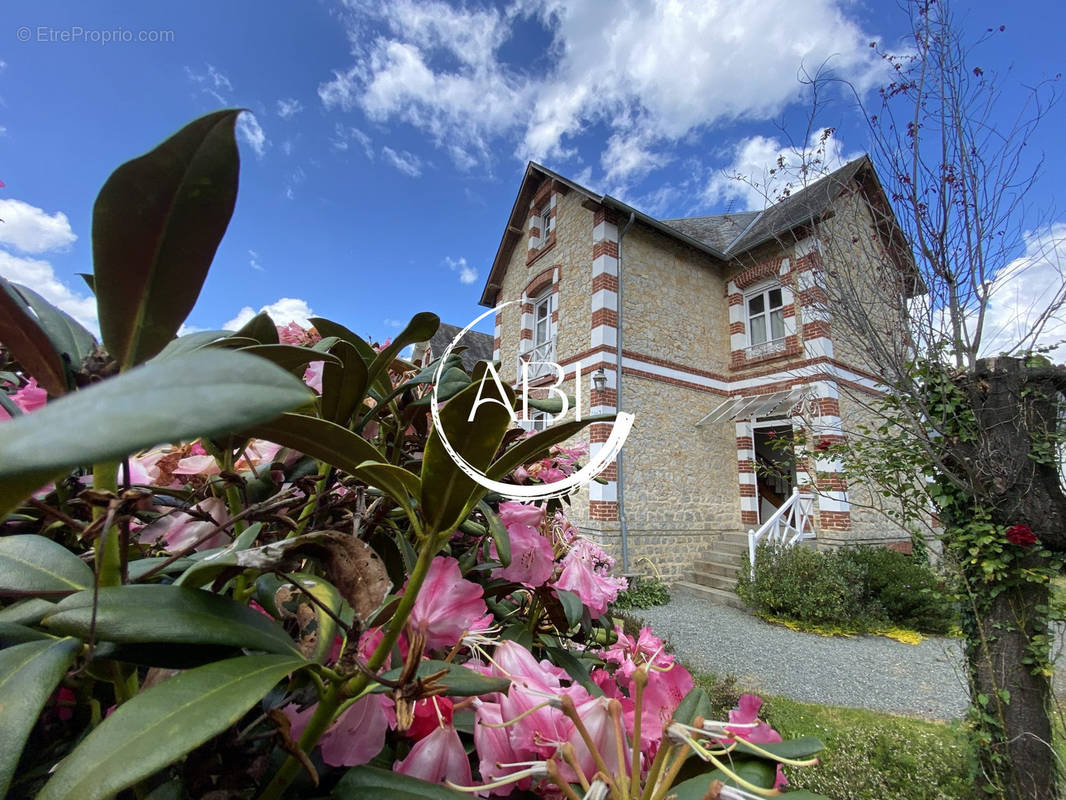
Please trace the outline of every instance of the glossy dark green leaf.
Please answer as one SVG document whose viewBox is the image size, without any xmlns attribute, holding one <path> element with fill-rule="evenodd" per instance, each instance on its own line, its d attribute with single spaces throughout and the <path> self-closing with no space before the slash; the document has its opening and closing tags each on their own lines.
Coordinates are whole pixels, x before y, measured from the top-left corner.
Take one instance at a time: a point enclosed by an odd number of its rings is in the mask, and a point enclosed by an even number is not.
<svg viewBox="0 0 1066 800">
<path fill-rule="evenodd" d="M 558 414 L 562 412 L 563 408 L 562 399 L 554 394 L 551 397 L 540 399 L 529 397 L 527 402 L 530 409 L 542 411 L 552 414 Z M 568 399 L 568 404 L 567 408 L 571 409 L 575 407 L 575 398 L 571 396 Z"/>
<path fill-rule="evenodd" d="M 189 669 L 225 659 L 241 656 L 241 649 L 233 646 L 218 645 L 160 643 L 120 643 L 104 641 L 97 641 L 92 652 L 94 665 L 100 661 L 117 661 L 132 665 L 170 669 Z"/>
<path fill-rule="evenodd" d="M 128 575 L 131 582 L 135 582 L 139 580 L 148 572 L 164 562 L 169 560 L 169 556 L 159 556 L 139 559 L 128 563 Z M 197 562 L 191 558 L 180 558 L 158 571 L 152 573 L 153 576 L 179 574 L 183 572 Z"/>
<path fill-rule="evenodd" d="M 265 360 L 244 354 L 213 350 L 203 350 L 144 366 L 54 401 L 38 411 L 4 423 L 0 429 L 0 518 L 25 496 L 25 476 L 60 474 L 71 467 L 120 458 L 159 443 L 218 435 L 261 423 L 312 399 L 312 393 L 297 378 Z"/>
<path fill-rule="evenodd" d="M 584 418 L 580 421 L 572 421 L 553 425 L 529 438 L 521 439 L 496 460 L 486 472 L 489 478 L 500 480 L 518 467 L 547 456 L 552 445 L 563 442 L 578 433 L 590 424 L 601 422 L 613 422 L 616 417 L 612 415 L 596 415 Z"/>
<path fill-rule="evenodd" d="M 368 369 L 368 384 L 373 385 L 378 378 L 386 373 L 388 368 L 398 356 L 401 350 L 411 344 L 418 342 L 429 341 L 440 325 L 440 320 L 437 315 L 429 312 L 421 312 L 414 315 L 405 327 L 392 341 L 388 346 L 382 349 L 371 363 Z"/>
<path fill-rule="evenodd" d="M 365 462 L 385 462 L 385 458 L 374 446 L 358 435 L 336 424 L 326 420 L 295 413 L 287 413 L 270 422 L 252 427 L 246 431 L 246 435 L 271 441 L 325 462 L 348 472 L 352 472 Z"/>
<path fill-rule="evenodd" d="M 694 687 L 684 697 L 672 717 L 673 721 L 692 726 L 694 718 L 699 717 L 706 719 L 712 719 L 713 708 L 707 693 L 701 687 Z"/>
<path fill-rule="evenodd" d="M 260 312 L 233 334 L 235 337 L 250 338 L 261 344 L 278 344 L 279 338 L 275 321 L 265 312 Z"/>
<path fill-rule="evenodd" d="M 776 743 L 758 744 L 759 748 L 782 758 L 797 759 L 807 759 L 824 749 L 824 743 L 815 737 L 800 737 Z M 736 752 L 760 755 L 743 741 L 738 739 Z"/>
<path fill-rule="evenodd" d="M 510 566 L 511 560 L 510 534 L 498 516 L 486 502 L 480 501 L 477 506 L 487 522 L 487 531 L 495 543 L 497 552 L 497 558 L 504 567 Z"/>
<path fill-rule="evenodd" d="M 93 570 L 84 562 L 60 544 L 41 536 L 33 534 L 0 537 L 0 591 L 13 591 L 23 593 L 73 592 L 93 586 Z"/>
<path fill-rule="evenodd" d="M 196 302 L 216 250 L 229 223 L 236 199 L 239 168 L 239 157 L 234 132 L 240 109 L 225 109 L 194 120 L 150 152 L 117 168 L 105 183 L 94 204 L 92 234 L 95 286 L 104 346 L 125 370 L 159 353 L 175 335 Z"/>
<path fill-rule="evenodd" d="M 211 330 L 209 331 L 200 331 L 185 335 L 171 340 L 153 360 L 160 361 L 194 351 L 223 339 L 229 335 L 227 331 L 221 330 Z"/>
<path fill-rule="evenodd" d="M 718 780 L 730 786 L 737 786 L 736 782 L 720 770 L 714 769 L 674 785 L 669 791 L 670 795 L 678 800 L 703 800 L 712 782 Z M 766 762 L 756 760 L 734 759 L 731 769 L 740 777 L 761 788 L 772 788 L 776 773 L 776 767 Z"/>
<path fill-rule="evenodd" d="M 185 587 L 148 584 L 101 588 L 98 593 L 94 635 L 99 639 L 123 643 L 176 643 L 228 645 L 275 653 L 292 654 L 296 652 L 296 645 L 281 627 L 260 613 L 225 596 Z M 48 631 L 87 638 L 93 623 L 93 594 L 91 590 L 73 595 L 58 603 L 54 612 L 43 619 L 41 623 Z"/>
<path fill-rule="evenodd" d="M 405 385 L 409 386 L 420 384 L 431 384 L 435 381 L 437 372 L 440 366 L 440 358 L 437 358 L 429 364 L 421 369 L 414 378 L 410 379 Z M 444 369 L 442 374 L 446 374 L 451 368 L 462 368 L 462 358 L 454 349 L 449 355 Z"/>
<path fill-rule="evenodd" d="M 441 784 L 434 784 L 398 773 L 364 765 L 349 769 L 334 789 L 331 796 L 336 800 L 405 800 L 468 800 L 469 795 L 449 788 Z"/>
<path fill-rule="evenodd" d="M 27 304 L 12 285 L 0 276 L 0 339 L 26 372 L 34 377 L 51 397 L 65 394 L 68 388 L 67 369 L 59 353 L 43 328 L 30 312 Z"/>
<path fill-rule="evenodd" d="M 50 303 L 31 288 L 18 284 L 11 284 L 25 300 L 36 316 L 38 322 L 49 338 L 56 350 L 61 356 L 66 355 L 72 368 L 77 369 L 85 358 L 92 352 L 96 345 L 96 341 L 90 332 L 68 314 Z"/>
<path fill-rule="evenodd" d="M 564 611 L 568 624 L 572 627 L 579 623 L 584 613 L 584 605 L 578 596 L 574 593 L 566 590 L 556 589 L 555 593 Z"/>
<path fill-rule="evenodd" d="M 321 404 L 321 416 L 325 419 L 346 427 L 352 416 L 359 407 L 366 393 L 368 376 L 366 364 L 352 343 L 338 338 L 329 351 L 339 359 L 340 364 L 327 361 L 323 369 Z"/>
<path fill-rule="evenodd" d="M 404 468 L 389 464 L 374 462 L 365 462 L 351 472 L 357 477 L 365 481 L 368 485 L 376 487 L 387 494 L 400 505 L 408 507 L 417 502 L 421 494 L 421 486 L 419 477 Z"/>
<path fill-rule="evenodd" d="M 331 320 L 323 318 L 314 317 L 309 320 L 322 337 L 336 337 L 352 344 L 369 369 L 369 367 L 377 357 L 377 353 L 367 341 L 344 326 Z"/>
<path fill-rule="evenodd" d="M 207 557 L 192 562 L 173 584 L 192 588 L 202 588 L 223 572 L 237 566 L 236 554 L 251 548 L 262 528 L 262 523 L 257 522 L 250 526 L 236 539 L 232 543 Z"/>
<path fill-rule="evenodd" d="M 27 598 L 0 610 L 0 622 L 7 623 L 14 623 L 24 625 L 35 625 L 55 608 L 55 603 L 38 598 Z"/>
<path fill-rule="evenodd" d="M 0 797 L 5 796 L 27 738 L 38 718 L 43 707 L 81 649 L 82 643 L 75 639 L 66 638 L 27 642 L 0 650 L 0 744 Z"/>
<path fill-rule="evenodd" d="M 427 441 L 422 464 L 422 501 L 423 515 L 427 530 L 442 532 L 456 528 L 466 515 L 468 505 L 472 505 L 484 496 L 485 490 L 462 471 L 445 448 L 435 427 Z M 498 449 L 511 422 L 510 413 L 499 403 L 481 402 L 472 421 L 468 421 L 480 388 L 479 384 L 473 383 L 449 401 L 440 412 L 441 424 L 452 447 L 464 460 L 476 469 L 485 470 Z M 486 385 L 485 394 L 489 397 L 494 390 Z"/>
<path fill-rule="evenodd" d="M 603 695 L 603 691 L 591 678 L 588 668 L 569 651 L 563 648 L 548 647 L 547 650 L 551 661 L 558 666 L 562 667 L 572 679 L 583 687 L 593 696 L 599 697 Z"/>
<path fill-rule="evenodd" d="M 210 664 L 181 673 L 139 694 L 120 706 L 95 729 L 63 760 L 36 800 L 103 800 L 155 773 L 235 723 L 285 676 L 302 668 L 308 662 L 288 656 L 266 655 L 240 657 Z"/>
<path fill-rule="evenodd" d="M 507 692 L 511 682 L 505 678 L 486 676 L 460 665 L 438 660 L 425 660 L 418 665 L 417 676 L 422 677 L 436 673 L 442 670 L 447 670 L 447 674 L 441 677 L 438 682 L 447 689 L 442 693 L 448 696 L 478 696 L 494 692 Z M 396 681 L 399 677 L 403 668 L 397 668 L 383 674 L 385 679 Z M 387 691 L 387 687 L 382 686 L 376 691 L 381 692 Z"/>
<path fill-rule="evenodd" d="M 327 353 L 322 353 L 311 348 L 282 344 L 261 345 L 242 347 L 241 352 L 249 353 L 266 359 L 288 371 L 293 371 L 306 366 L 313 361 L 323 361 L 340 363 L 340 359 Z"/>
<path fill-rule="evenodd" d="M 31 641 L 46 640 L 54 640 L 54 637 L 38 629 L 17 623 L 0 621 L 0 649 Z"/>
</svg>

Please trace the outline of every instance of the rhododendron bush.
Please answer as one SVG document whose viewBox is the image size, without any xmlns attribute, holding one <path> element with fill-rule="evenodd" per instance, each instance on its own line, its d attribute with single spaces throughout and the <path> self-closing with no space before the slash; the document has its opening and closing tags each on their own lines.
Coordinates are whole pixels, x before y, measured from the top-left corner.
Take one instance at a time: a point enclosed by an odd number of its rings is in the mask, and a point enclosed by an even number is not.
<svg viewBox="0 0 1066 800">
<path fill-rule="evenodd" d="M 780 765 L 807 765 L 821 744 L 811 738 L 785 742 L 757 717 L 759 699 L 747 695 L 725 721 L 710 720 L 708 699 L 650 629 L 630 637 L 611 619 L 608 607 L 627 583 L 612 573 L 613 560 L 571 523 L 564 500 L 528 505 L 489 495 L 454 465 L 430 419 L 431 389 L 438 373 L 441 426 L 459 455 L 497 481 L 551 482 L 574 472 L 586 451 L 569 443 L 594 417 L 530 435 L 513 427 L 505 406 L 474 403 L 485 363 L 468 374 L 455 354 L 444 364 L 417 365 L 399 357 L 405 346 L 430 339 L 440 321 L 419 313 L 393 341 L 377 346 L 330 320 L 315 319 L 310 330 L 259 315 L 239 330 L 175 335 L 194 304 L 234 205 L 236 189 L 235 109 L 197 119 L 150 153 L 117 169 L 100 192 L 93 214 L 94 273 L 102 343 L 25 286 L 0 285 L 0 770 L 0 794 L 46 798 L 167 797 L 411 797 L 516 796 L 646 798 L 744 797 L 779 793 L 787 784 Z"/>
</svg>

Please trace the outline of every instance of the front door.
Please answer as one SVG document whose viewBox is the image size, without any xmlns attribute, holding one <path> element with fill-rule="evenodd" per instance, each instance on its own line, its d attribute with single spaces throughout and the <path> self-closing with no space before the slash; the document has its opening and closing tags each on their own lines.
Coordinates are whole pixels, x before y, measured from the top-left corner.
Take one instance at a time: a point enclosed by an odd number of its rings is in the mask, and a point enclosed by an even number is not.
<svg viewBox="0 0 1066 800">
<path fill-rule="evenodd" d="M 762 524 L 788 499 L 796 482 L 792 425 L 759 426 L 754 428 L 754 446 L 756 467 L 759 520 Z"/>
</svg>

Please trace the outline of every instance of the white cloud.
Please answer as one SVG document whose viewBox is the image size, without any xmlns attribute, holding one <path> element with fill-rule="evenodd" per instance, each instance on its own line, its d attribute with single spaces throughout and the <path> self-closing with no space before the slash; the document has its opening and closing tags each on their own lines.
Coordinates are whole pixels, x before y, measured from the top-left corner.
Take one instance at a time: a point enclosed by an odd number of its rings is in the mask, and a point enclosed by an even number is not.
<svg viewBox="0 0 1066 800">
<path fill-rule="evenodd" d="M 232 83 L 227 76 L 210 64 L 205 64 L 206 70 L 202 73 L 195 72 L 188 65 L 184 68 L 187 76 L 191 81 L 200 86 L 202 92 L 209 95 L 222 105 L 226 106 L 230 104 L 228 93 L 233 91 Z"/>
<path fill-rule="evenodd" d="M 999 271 L 991 287 L 984 325 L 981 354 L 991 356 L 1003 351 L 1009 351 L 1020 343 L 1023 347 L 1032 348 L 1066 342 L 1066 308 L 1062 307 L 1066 294 L 1066 223 L 1059 222 L 1041 231 L 1026 233 L 1024 254 Z M 1042 332 L 1035 340 L 1030 334 L 1046 314 Z M 1061 347 L 1054 355 L 1056 361 L 1062 361 L 1064 351 Z"/>
<path fill-rule="evenodd" d="M 406 151 L 397 152 L 388 146 L 382 147 L 382 153 L 388 163 L 389 163 L 402 173 L 410 177 L 419 177 L 422 172 L 422 162 L 418 157 Z"/>
<path fill-rule="evenodd" d="M 344 125 L 338 122 L 334 128 L 334 135 L 330 142 L 333 148 L 340 151 L 347 151 L 352 141 L 360 145 L 364 153 L 369 160 L 374 160 L 375 156 L 372 140 L 367 134 L 357 128 Z"/>
<path fill-rule="evenodd" d="M 42 209 L 19 200 L 11 199 L 1 199 L 0 204 L 0 244 L 10 245 L 23 252 L 34 254 L 66 248 L 78 238 L 72 230 L 67 216 L 60 211 L 50 215 Z"/>
<path fill-rule="evenodd" d="M 778 139 L 755 135 L 734 145 L 731 163 L 713 175 L 706 186 L 705 195 L 709 203 L 738 202 L 741 207 L 733 210 L 761 210 L 782 197 L 786 191 L 792 191 L 860 156 L 859 152 L 845 154 L 844 144 L 827 129 L 812 133 L 805 154 L 800 148 L 782 144 Z M 803 174 L 804 156 L 806 156 L 807 174 Z"/>
<path fill-rule="evenodd" d="M 303 105 L 297 98 L 289 98 L 287 99 L 279 99 L 277 102 L 277 115 L 283 119 L 288 119 L 303 111 Z"/>
<path fill-rule="evenodd" d="M 397 319 L 387 318 L 382 321 L 387 326 L 393 328 L 400 328 L 404 326 L 404 322 Z"/>
<path fill-rule="evenodd" d="M 254 114 L 249 111 L 245 111 L 239 115 L 236 130 L 239 138 L 249 145 L 253 150 L 258 158 L 262 158 L 270 143 Z"/>
<path fill-rule="evenodd" d="M 453 259 L 449 257 L 445 257 L 444 262 L 452 272 L 458 272 L 460 284 L 468 285 L 474 283 L 477 279 L 478 273 L 476 269 L 468 265 L 464 256 L 457 259 Z"/>
<path fill-rule="evenodd" d="M 249 260 L 249 265 L 253 270 L 260 271 L 265 271 L 259 260 L 259 254 L 255 251 L 250 249 L 248 250 Z"/>
<path fill-rule="evenodd" d="M 574 153 L 571 140 L 593 125 L 606 125 L 609 133 L 603 164 L 614 181 L 655 168 L 671 147 L 693 132 L 729 120 L 770 118 L 801 97 L 797 70 L 804 64 L 813 68 L 828 60 L 838 74 L 866 87 L 884 66 L 868 46 L 870 38 L 848 15 L 854 6 L 847 0 L 738 0 L 730 4 L 699 0 L 637 0 L 612 6 L 608 13 L 599 1 L 530 0 L 500 8 L 449 5 L 435 0 L 368 0 L 347 4 L 353 63 L 319 86 L 319 96 L 327 109 L 360 109 L 374 122 L 403 121 L 425 131 L 462 168 L 488 160 L 492 139 L 511 137 L 520 157 L 567 159 Z M 519 25 L 540 24 L 550 41 L 548 61 L 529 71 L 509 63 L 504 48 L 516 34 Z"/>
<path fill-rule="evenodd" d="M 65 311 L 93 333 L 98 333 L 98 323 L 96 303 L 94 297 L 77 294 L 56 277 L 54 270 L 49 262 L 40 259 L 22 258 L 0 249 L 0 274 L 10 281 L 28 286 L 54 305 Z"/>
<path fill-rule="evenodd" d="M 310 326 L 309 318 L 316 315 L 304 299 L 284 297 L 274 303 L 261 307 L 257 313 L 250 306 L 244 306 L 235 317 L 224 324 L 222 329 L 237 330 L 253 318 L 258 313 L 267 312 L 277 325 L 283 326 L 291 322 L 295 322 L 305 328 Z"/>
</svg>

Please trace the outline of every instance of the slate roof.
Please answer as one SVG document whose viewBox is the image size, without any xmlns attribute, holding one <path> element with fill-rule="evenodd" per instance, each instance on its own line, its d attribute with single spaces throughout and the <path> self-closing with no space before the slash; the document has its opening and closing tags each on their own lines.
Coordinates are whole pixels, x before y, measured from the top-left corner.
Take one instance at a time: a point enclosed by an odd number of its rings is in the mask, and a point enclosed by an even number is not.
<svg viewBox="0 0 1066 800">
<path fill-rule="evenodd" d="M 461 353 L 462 364 L 468 372 L 479 360 L 492 361 L 494 346 L 494 341 L 491 335 L 475 331 L 470 331 L 463 336 L 460 345 L 469 348 Z M 463 328 L 442 322 L 438 329 L 429 342 L 429 346 L 431 350 L 430 361 L 440 356 Z"/>
<path fill-rule="evenodd" d="M 662 220 L 663 223 L 678 231 L 695 239 L 706 243 L 724 252 L 750 225 L 763 212 L 751 211 L 731 214 Z"/>
</svg>

